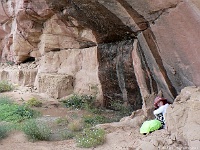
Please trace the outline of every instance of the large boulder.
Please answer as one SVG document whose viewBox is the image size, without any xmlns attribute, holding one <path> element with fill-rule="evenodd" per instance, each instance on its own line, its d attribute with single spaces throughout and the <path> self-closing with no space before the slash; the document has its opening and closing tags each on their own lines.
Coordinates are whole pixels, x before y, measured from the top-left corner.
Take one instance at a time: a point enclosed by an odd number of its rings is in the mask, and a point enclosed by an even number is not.
<svg viewBox="0 0 200 150">
<path fill-rule="evenodd" d="M 200 88 L 194 87 L 186 87 L 181 91 L 180 95 L 176 98 L 174 103 L 167 110 L 166 120 L 167 124 L 167 129 L 170 133 L 170 134 L 176 138 L 176 140 L 186 144 L 187 145 L 191 148 L 198 148 L 200 144 L 200 136 L 199 132 L 200 126 L 200 115 L 199 117 L 200 111 Z"/>
<path fill-rule="evenodd" d="M 69 95 L 73 93 L 73 80 L 74 80 L 72 76 L 68 75 L 50 74 L 42 74 L 42 73 L 38 75 L 38 88 L 40 93 L 46 93 L 50 96 L 56 99 L 61 98 L 65 96 Z"/>
</svg>

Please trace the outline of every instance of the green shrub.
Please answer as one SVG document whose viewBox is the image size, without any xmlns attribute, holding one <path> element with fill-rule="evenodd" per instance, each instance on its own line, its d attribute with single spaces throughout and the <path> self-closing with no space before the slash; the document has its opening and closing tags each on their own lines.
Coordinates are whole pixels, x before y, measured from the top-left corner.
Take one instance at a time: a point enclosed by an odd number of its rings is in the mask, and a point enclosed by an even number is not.
<svg viewBox="0 0 200 150">
<path fill-rule="evenodd" d="M 69 107 L 75 109 L 79 109 L 83 108 L 87 109 L 93 107 L 93 105 L 94 107 L 95 97 L 91 95 L 87 96 L 89 95 L 81 95 L 73 94 L 72 96 L 62 102 L 66 105 L 65 106 L 69 108 Z"/>
<path fill-rule="evenodd" d="M 0 105 L 8 104 L 12 104 L 13 102 L 9 97 L 5 96 L 1 96 L 0 99 Z"/>
<path fill-rule="evenodd" d="M 83 124 L 81 120 L 75 120 L 73 121 L 68 124 L 68 128 L 69 130 L 74 132 L 81 131 L 82 130 L 84 125 Z"/>
<path fill-rule="evenodd" d="M 62 119 L 62 117 L 57 119 L 56 118 L 56 123 L 59 125 L 67 125 L 69 123 L 68 119 L 63 117 Z"/>
<path fill-rule="evenodd" d="M 38 115 L 36 112 L 37 111 L 34 111 L 28 107 L 24 105 L 21 105 L 15 104 L 7 97 L 0 97 L 0 121 L 16 122 L 20 122 L 26 119 L 29 119 L 34 117 Z"/>
<path fill-rule="evenodd" d="M 71 97 L 64 101 L 62 102 L 66 105 L 65 106 L 69 108 L 69 107 L 74 109 L 78 109 L 83 107 L 83 102 L 81 98 L 82 97 L 76 94 L 73 94 Z"/>
<path fill-rule="evenodd" d="M 26 104 L 28 106 L 33 107 L 31 106 L 37 107 L 41 107 L 42 106 L 42 102 L 35 98 L 32 98 L 28 100 Z"/>
<path fill-rule="evenodd" d="M 1 125 L 0 123 L 0 139 L 2 139 L 6 137 L 8 132 L 8 127 L 7 129 L 6 125 Z"/>
<path fill-rule="evenodd" d="M 61 132 L 60 130 L 60 133 L 62 140 L 66 140 L 71 139 L 74 137 L 74 133 L 73 133 L 70 131 L 66 130 L 62 130 Z"/>
<path fill-rule="evenodd" d="M 4 92 L 13 90 L 13 85 L 9 83 L 7 82 L 9 81 L 0 81 L 0 92 Z"/>
<path fill-rule="evenodd" d="M 34 140 L 32 141 L 39 140 L 49 140 L 51 132 L 47 125 L 43 123 L 39 122 L 34 119 L 30 119 L 32 120 L 29 120 L 26 122 L 24 124 L 22 128 L 22 129 L 24 132 L 28 137 L 28 138 Z"/>
<path fill-rule="evenodd" d="M 25 119 L 29 119 L 34 117 L 35 113 L 34 111 L 25 105 L 17 105 L 17 108 L 14 112 L 14 114 L 21 116 L 23 119 L 24 120 Z"/>
<path fill-rule="evenodd" d="M 102 145 L 105 141 L 105 131 L 102 129 L 92 128 L 90 129 L 88 128 L 86 129 L 80 134 L 76 136 L 76 142 L 78 147 L 88 148 L 97 146 L 98 145 Z"/>
<path fill-rule="evenodd" d="M 83 95 L 81 96 L 84 106 L 83 104 L 83 108 L 89 110 L 94 108 L 95 104 L 95 100 L 96 98 L 94 96 L 90 95 Z"/>
</svg>

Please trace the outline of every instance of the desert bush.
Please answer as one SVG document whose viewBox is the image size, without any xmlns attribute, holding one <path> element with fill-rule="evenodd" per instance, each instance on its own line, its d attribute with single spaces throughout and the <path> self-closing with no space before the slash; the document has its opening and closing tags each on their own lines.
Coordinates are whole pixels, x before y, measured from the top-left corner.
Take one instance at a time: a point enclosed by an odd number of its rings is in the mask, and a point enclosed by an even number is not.
<svg viewBox="0 0 200 150">
<path fill-rule="evenodd" d="M 13 88 L 14 88 L 12 84 L 11 84 L 7 81 L 0 81 L 0 92 L 4 92 L 13 90 Z"/>
<path fill-rule="evenodd" d="M 19 105 L 14 103 L 9 99 L 11 98 L 5 97 L 0 97 L 0 119 L 1 121 L 16 122 L 21 122 L 23 120 L 32 118 L 38 115 L 39 114 L 35 111 L 24 105 Z"/>
<path fill-rule="evenodd" d="M 32 118 L 32 116 L 33 118 L 35 114 L 34 110 L 31 109 L 25 105 L 17 105 L 17 108 L 14 112 L 14 114 L 21 116 L 23 120 Z"/>
<path fill-rule="evenodd" d="M 84 126 L 82 120 L 74 120 L 68 124 L 68 129 L 73 132 L 81 131 L 82 130 Z"/>
<path fill-rule="evenodd" d="M 7 129 L 6 125 L 4 125 L 0 124 L 0 139 L 2 139 L 6 137 L 8 132 L 8 127 Z"/>
<path fill-rule="evenodd" d="M 34 119 L 31 119 L 27 121 L 27 123 L 26 121 L 22 127 L 23 132 L 29 137 L 27 138 L 34 140 L 32 141 L 39 140 L 49 140 L 51 132 L 51 131 L 46 124 L 45 124 L 41 122 L 39 122 Z"/>
<path fill-rule="evenodd" d="M 29 99 L 26 103 L 26 105 L 32 107 L 32 106 L 37 107 L 41 107 L 42 106 L 42 102 L 39 100 L 35 98 L 33 98 Z"/>
<path fill-rule="evenodd" d="M 68 119 L 64 117 L 61 117 L 56 119 L 56 123 L 59 125 L 67 125 L 69 123 Z"/>
<path fill-rule="evenodd" d="M 90 95 L 81 95 L 73 94 L 72 96 L 65 100 L 63 100 L 63 104 L 64 103 L 66 107 L 76 109 L 83 109 L 81 108 L 85 109 L 83 108 L 87 109 L 92 108 L 94 106 L 95 98 L 94 96 Z"/>
<path fill-rule="evenodd" d="M 13 102 L 9 97 L 5 96 L 1 96 L 0 99 L 0 105 L 8 104 L 12 104 Z"/>
<path fill-rule="evenodd" d="M 83 102 L 81 98 L 82 97 L 76 94 L 73 94 L 72 96 L 62 102 L 64 103 L 66 107 L 76 109 L 82 108 L 83 106 Z"/>
<path fill-rule="evenodd" d="M 83 108 L 89 110 L 94 108 L 95 104 L 95 100 L 96 100 L 95 96 L 89 95 L 83 95 L 81 96 L 83 103 Z"/>
<path fill-rule="evenodd" d="M 60 130 L 61 139 L 64 140 L 72 139 L 75 135 L 74 133 L 66 129 L 61 131 Z"/>
<path fill-rule="evenodd" d="M 88 129 L 90 128 L 86 128 L 83 132 L 79 134 L 75 137 L 76 141 L 78 147 L 88 148 L 97 146 L 98 145 L 102 145 L 105 141 L 105 131 L 102 129 L 92 128 Z"/>
</svg>

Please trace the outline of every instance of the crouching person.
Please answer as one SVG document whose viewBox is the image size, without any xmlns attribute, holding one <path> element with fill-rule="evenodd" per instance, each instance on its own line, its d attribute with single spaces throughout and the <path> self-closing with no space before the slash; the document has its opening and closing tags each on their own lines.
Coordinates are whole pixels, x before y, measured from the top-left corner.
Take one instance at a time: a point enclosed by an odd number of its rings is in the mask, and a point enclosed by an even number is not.
<svg viewBox="0 0 200 150">
<path fill-rule="evenodd" d="M 153 120 L 149 120 L 144 122 L 141 127 L 140 129 L 140 133 L 143 134 L 147 134 L 153 132 L 153 131 L 165 128 L 165 115 L 167 108 L 168 107 L 170 103 L 167 100 L 167 99 L 160 97 L 156 97 L 154 101 L 154 105 L 155 109 L 153 113 L 155 115 L 155 119 Z"/>
<path fill-rule="evenodd" d="M 165 115 L 167 108 L 169 105 L 170 104 L 167 100 L 167 99 L 159 97 L 156 97 L 154 101 L 154 105 L 155 109 L 153 112 L 154 116 L 155 114 L 156 119 L 160 121 L 162 126 L 161 125 L 161 129 L 165 128 Z"/>
</svg>

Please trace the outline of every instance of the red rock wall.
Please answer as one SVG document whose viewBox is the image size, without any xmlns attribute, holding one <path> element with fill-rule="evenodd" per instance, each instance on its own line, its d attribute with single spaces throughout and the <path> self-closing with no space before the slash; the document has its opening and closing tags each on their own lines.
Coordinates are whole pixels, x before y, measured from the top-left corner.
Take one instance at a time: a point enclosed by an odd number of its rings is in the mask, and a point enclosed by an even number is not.
<svg viewBox="0 0 200 150">
<path fill-rule="evenodd" d="M 137 101 L 142 102 L 137 97 L 139 90 L 143 99 L 150 94 L 157 93 L 160 89 L 166 98 L 172 101 L 183 88 L 190 85 L 200 85 L 199 70 L 200 60 L 198 59 L 200 32 L 199 28 L 200 24 L 200 2 L 197 0 L 170 0 L 166 1 L 154 0 L 95 0 L 72 0 L 68 1 L 64 0 L 35 0 L 37 1 L 21 0 L 19 1 L 13 0 L 3 1 L 0 7 L 0 17 L 1 21 L 0 32 L 0 36 L 2 45 L 1 50 L 1 61 L 12 61 L 16 63 L 21 63 L 31 57 L 38 59 L 46 57 L 48 52 L 52 52 L 73 49 L 82 49 L 97 46 L 99 69 L 99 75 L 95 74 L 96 78 L 95 83 L 101 84 L 100 91 L 102 90 L 104 99 L 107 93 L 113 93 L 114 89 L 118 89 L 120 97 L 126 102 L 127 96 L 124 91 L 138 91 L 127 99 L 132 102 Z M 124 41 L 133 40 L 138 39 L 137 44 L 127 50 L 128 53 L 134 50 L 132 60 L 130 59 L 127 64 L 133 63 L 133 66 L 127 65 L 129 67 L 124 70 L 125 90 L 121 87 L 120 76 L 117 76 L 117 69 L 113 70 L 116 81 L 107 83 L 101 77 L 101 70 L 106 67 L 106 63 L 101 61 L 99 56 L 110 57 L 111 53 L 109 48 L 104 50 L 106 55 L 104 56 L 99 45 L 106 45 L 110 43 L 114 46 L 117 42 Z M 48 66 L 44 61 L 40 61 L 40 66 L 39 70 L 43 70 L 44 66 Z M 106 89 L 105 83 L 114 88 Z M 57 58 L 51 57 L 52 62 L 58 61 Z M 56 65 L 52 70 L 59 70 Z M 94 53 L 93 58 L 97 58 Z M 48 70 L 53 66 L 49 66 Z M 130 86 L 127 82 L 131 82 Z M 97 80 L 100 76 L 100 81 Z"/>
</svg>

